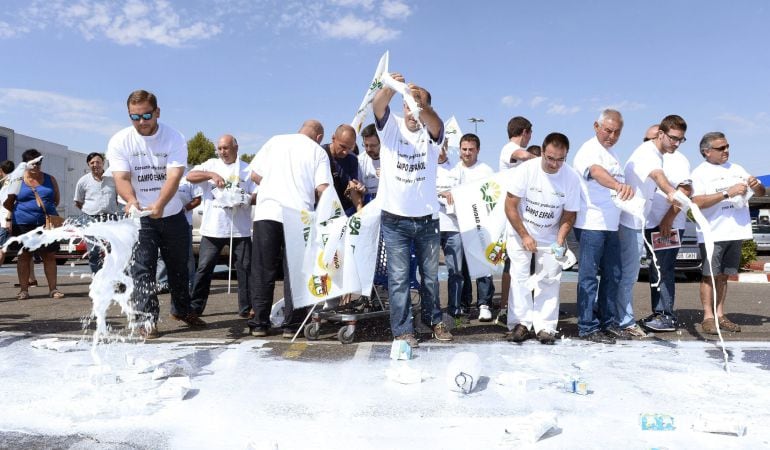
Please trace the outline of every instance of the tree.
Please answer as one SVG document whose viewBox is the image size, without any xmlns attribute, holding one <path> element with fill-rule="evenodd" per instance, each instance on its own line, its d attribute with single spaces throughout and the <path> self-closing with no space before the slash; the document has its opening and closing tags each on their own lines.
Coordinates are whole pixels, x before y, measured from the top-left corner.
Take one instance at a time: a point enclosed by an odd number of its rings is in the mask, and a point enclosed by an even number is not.
<svg viewBox="0 0 770 450">
<path fill-rule="evenodd" d="M 216 151 L 214 143 L 207 138 L 200 130 L 194 137 L 187 142 L 188 150 L 188 156 L 187 163 L 193 166 L 200 164 L 203 162 L 216 156 Z"/>
<path fill-rule="evenodd" d="M 253 159 L 255 155 L 253 154 L 241 154 L 240 159 L 245 162 L 248 163 L 250 163 Z"/>
</svg>

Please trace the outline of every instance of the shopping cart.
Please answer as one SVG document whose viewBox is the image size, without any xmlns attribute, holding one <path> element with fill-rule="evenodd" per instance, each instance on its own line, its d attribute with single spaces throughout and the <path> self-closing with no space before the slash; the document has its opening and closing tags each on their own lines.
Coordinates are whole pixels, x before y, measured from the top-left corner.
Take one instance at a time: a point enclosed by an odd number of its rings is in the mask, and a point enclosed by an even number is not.
<svg viewBox="0 0 770 450">
<path fill-rule="evenodd" d="M 328 307 L 312 314 L 310 323 L 306 324 L 303 330 L 305 337 L 309 340 L 318 340 L 321 333 L 321 326 L 328 323 L 335 324 L 341 324 L 337 334 L 338 340 L 344 344 L 352 343 L 355 339 L 356 327 L 358 322 L 383 317 L 389 317 L 389 308 L 387 290 L 387 256 L 381 233 L 378 248 L 378 257 L 373 280 L 373 287 L 370 295 L 362 296 L 343 305 Z M 416 278 L 416 257 L 413 249 L 411 253 L 410 270 L 410 288 L 414 292 L 419 289 L 419 283 Z M 328 305 L 335 302 L 327 302 Z"/>
</svg>

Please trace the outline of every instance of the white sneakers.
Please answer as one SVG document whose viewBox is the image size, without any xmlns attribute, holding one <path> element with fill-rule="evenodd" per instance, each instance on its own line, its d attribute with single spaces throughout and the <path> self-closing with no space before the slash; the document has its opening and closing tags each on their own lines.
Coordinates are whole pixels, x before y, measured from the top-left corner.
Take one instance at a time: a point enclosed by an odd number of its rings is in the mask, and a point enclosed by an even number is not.
<svg viewBox="0 0 770 450">
<path fill-rule="evenodd" d="M 492 320 L 492 314 L 490 309 L 488 305 L 481 305 L 479 308 L 479 321 L 482 322 L 491 322 Z"/>
</svg>

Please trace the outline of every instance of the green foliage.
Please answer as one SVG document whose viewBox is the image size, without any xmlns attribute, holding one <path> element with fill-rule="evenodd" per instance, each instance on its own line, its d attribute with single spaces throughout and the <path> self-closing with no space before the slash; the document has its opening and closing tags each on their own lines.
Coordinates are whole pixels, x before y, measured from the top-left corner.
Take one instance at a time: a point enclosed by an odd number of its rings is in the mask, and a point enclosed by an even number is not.
<svg viewBox="0 0 770 450">
<path fill-rule="evenodd" d="M 247 163 L 250 163 L 253 159 L 255 155 L 253 154 L 241 154 L 240 157 L 241 160 Z"/>
<path fill-rule="evenodd" d="M 203 162 L 216 156 L 216 149 L 214 143 L 207 138 L 200 130 L 194 137 L 187 142 L 188 150 L 188 164 L 194 166 Z"/>
<path fill-rule="evenodd" d="M 752 239 L 744 240 L 742 244 L 741 255 L 740 267 L 743 267 L 757 260 L 757 247 L 756 242 Z"/>
</svg>

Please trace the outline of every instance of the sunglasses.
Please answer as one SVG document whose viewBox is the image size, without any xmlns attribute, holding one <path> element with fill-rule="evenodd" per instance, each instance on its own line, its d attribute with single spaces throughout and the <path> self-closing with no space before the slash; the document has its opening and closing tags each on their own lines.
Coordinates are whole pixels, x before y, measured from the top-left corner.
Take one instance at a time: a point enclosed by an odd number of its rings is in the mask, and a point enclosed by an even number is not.
<svg viewBox="0 0 770 450">
<path fill-rule="evenodd" d="M 726 145 L 719 147 L 711 147 L 711 149 L 719 152 L 723 152 L 729 149 L 729 144 L 726 144 Z"/>
<path fill-rule="evenodd" d="M 155 110 L 149 112 L 141 114 L 129 114 L 130 119 L 133 121 L 138 121 L 142 119 L 146 121 L 152 119 Z"/>
</svg>

